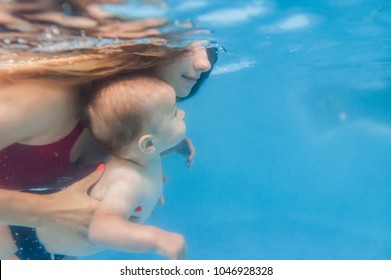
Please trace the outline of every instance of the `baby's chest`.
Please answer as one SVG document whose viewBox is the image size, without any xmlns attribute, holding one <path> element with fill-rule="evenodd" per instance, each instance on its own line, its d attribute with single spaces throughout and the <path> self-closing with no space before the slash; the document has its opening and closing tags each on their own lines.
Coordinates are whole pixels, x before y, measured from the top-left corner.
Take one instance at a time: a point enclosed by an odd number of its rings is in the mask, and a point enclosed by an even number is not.
<svg viewBox="0 0 391 280">
<path fill-rule="evenodd" d="M 130 220 L 133 220 L 141 223 L 145 222 L 145 221 L 152 213 L 159 201 L 162 196 L 162 188 L 158 188 L 152 192 L 149 192 L 143 196 L 137 204 L 133 207 L 131 215 L 129 217 Z"/>
</svg>

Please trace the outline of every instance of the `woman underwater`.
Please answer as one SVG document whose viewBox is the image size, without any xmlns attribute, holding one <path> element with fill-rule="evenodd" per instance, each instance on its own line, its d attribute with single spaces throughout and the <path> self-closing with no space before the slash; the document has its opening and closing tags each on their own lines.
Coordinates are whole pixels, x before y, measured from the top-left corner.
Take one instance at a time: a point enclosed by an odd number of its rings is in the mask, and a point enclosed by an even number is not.
<svg viewBox="0 0 391 280">
<path fill-rule="evenodd" d="M 87 233 L 89 222 L 99 202 L 88 196 L 88 189 L 98 181 L 101 175 L 99 171 L 92 172 L 93 168 L 80 168 L 81 164 L 96 167 L 97 163 L 102 161 L 106 153 L 94 141 L 90 133 L 80 122 L 80 113 L 88 94 L 88 90 L 94 81 L 126 73 L 150 73 L 168 82 L 174 89 L 178 98 L 185 98 L 194 93 L 202 82 L 207 78 L 216 60 L 215 49 L 206 47 L 197 41 L 186 48 L 175 48 L 154 43 L 140 44 L 128 43 L 109 48 L 99 48 L 85 52 L 81 51 L 70 55 L 66 53 L 49 59 L 37 60 L 32 63 L 16 63 L 0 69 L 0 174 L 0 223 L 33 227 L 51 227 L 72 233 L 83 242 L 88 242 Z M 53 189 L 66 188 L 60 192 L 44 195 L 34 194 L 20 191 L 39 187 Z M 8 230 L 8 227 L 0 227 L 0 231 Z"/>
</svg>

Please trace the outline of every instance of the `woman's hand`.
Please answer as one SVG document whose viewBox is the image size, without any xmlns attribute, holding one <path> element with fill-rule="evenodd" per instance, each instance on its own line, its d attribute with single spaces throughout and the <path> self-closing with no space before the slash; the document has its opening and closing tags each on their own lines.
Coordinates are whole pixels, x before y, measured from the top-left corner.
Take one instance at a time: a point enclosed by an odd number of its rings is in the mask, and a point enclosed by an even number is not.
<svg viewBox="0 0 391 280">
<path fill-rule="evenodd" d="M 86 239 L 88 238 L 88 228 L 93 215 L 100 202 L 88 195 L 89 190 L 101 177 L 103 173 L 102 171 L 95 171 L 83 179 L 75 183 L 64 190 L 54 194 L 46 195 L 47 200 L 47 204 L 42 205 L 41 214 L 40 212 L 41 218 L 39 224 L 42 227 L 49 227 L 59 229 L 63 229 L 68 232 L 73 232 L 74 234 Z"/>
</svg>

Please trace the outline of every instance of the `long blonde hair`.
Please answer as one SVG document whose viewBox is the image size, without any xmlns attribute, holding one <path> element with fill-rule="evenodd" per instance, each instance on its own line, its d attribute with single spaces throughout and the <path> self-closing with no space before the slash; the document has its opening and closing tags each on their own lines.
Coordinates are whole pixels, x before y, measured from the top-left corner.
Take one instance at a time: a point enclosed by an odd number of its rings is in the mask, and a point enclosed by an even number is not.
<svg viewBox="0 0 391 280">
<path fill-rule="evenodd" d="M 167 65 L 175 59 L 184 56 L 188 51 L 186 48 L 172 47 L 166 45 L 152 44 L 133 44 L 118 46 L 111 49 L 98 49 L 80 50 L 76 52 L 58 54 L 54 57 L 48 58 L 37 58 L 28 62 L 10 64 L 0 67 L 0 75 L 10 81 L 15 82 L 19 80 L 34 79 L 49 79 L 76 86 L 85 84 L 98 79 L 106 78 L 120 74 L 126 74 L 149 69 L 158 66 Z"/>
<path fill-rule="evenodd" d="M 186 34 L 186 29 L 179 22 L 178 30 L 168 28 L 166 32 L 163 27 L 169 26 L 166 18 L 156 17 L 157 18 L 124 19 L 114 13 L 108 17 L 91 13 L 90 4 L 123 4 L 124 0 L 88 0 L 78 1 L 74 0 L 60 1 L 36 0 L 33 4 L 15 0 L 10 3 L 4 3 L 0 5 L 10 24 L 5 26 L 5 31 L 0 32 L 0 74 L 0 80 L 4 79 L 13 82 L 29 79 L 51 80 L 68 85 L 79 87 L 99 79 L 146 70 L 158 66 L 163 66 L 184 55 L 189 51 L 180 37 Z M 90 22 L 88 26 L 75 25 L 68 20 Z M 61 2 L 66 2 L 70 15 L 64 15 L 64 7 Z M 147 2 L 157 4 L 161 1 L 149 0 Z M 177 47 L 178 41 L 183 47 Z"/>
</svg>

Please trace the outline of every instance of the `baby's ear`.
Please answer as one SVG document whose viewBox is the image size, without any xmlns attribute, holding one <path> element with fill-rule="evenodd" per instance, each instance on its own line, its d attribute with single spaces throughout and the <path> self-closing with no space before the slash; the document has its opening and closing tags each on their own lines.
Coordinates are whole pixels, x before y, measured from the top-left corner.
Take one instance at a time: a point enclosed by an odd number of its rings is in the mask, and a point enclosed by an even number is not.
<svg viewBox="0 0 391 280">
<path fill-rule="evenodd" d="M 155 140 L 153 136 L 149 134 L 145 135 L 143 135 L 138 141 L 138 146 L 141 152 L 147 155 L 151 155 L 156 152 Z"/>
</svg>

